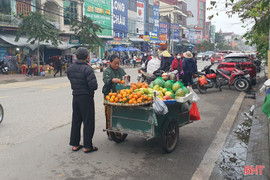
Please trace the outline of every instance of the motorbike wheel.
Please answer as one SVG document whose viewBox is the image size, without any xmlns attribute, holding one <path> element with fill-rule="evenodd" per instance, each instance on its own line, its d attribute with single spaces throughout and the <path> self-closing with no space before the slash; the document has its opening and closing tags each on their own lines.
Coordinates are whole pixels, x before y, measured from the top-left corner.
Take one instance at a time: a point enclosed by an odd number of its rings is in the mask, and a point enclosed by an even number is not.
<svg viewBox="0 0 270 180">
<path fill-rule="evenodd" d="M 116 143 L 120 143 L 124 141 L 126 139 L 127 135 L 128 134 L 124 134 L 113 132 L 110 133 L 111 135 L 112 140 L 116 142 Z"/>
<path fill-rule="evenodd" d="M 234 83 L 234 87 L 236 88 L 236 90 L 240 91 L 244 91 L 248 90 L 249 86 L 249 83 L 247 79 L 243 78 L 241 78 L 237 79 Z"/>
<path fill-rule="evenodd" d="M 203 86 L 200 86 L 199 82 L 198 84 L 197 82 L 197 87 L 198 91 L 202 94 L 205 94 L 207 90 L 207 88 Z"/>
<path fill-rule="evenodd" d="M 1 104 L 0 105 L 0 124 L 3 120 L 4 116 L 4 110 Z"/>
</svg>

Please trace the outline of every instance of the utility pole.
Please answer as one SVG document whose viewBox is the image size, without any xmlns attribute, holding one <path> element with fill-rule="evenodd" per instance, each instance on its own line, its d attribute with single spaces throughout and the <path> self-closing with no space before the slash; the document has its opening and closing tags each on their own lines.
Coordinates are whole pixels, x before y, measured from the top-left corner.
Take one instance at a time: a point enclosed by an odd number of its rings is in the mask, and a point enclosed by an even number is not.
<svg viewBox="0 0 270 180">
<path fill-rule="evenodd" d="M 170 49 L 171 51 L 171 15 L 170 13 L 168 17 L 167 15 L 168 19 L 169 26 L 168 37 L 169 35 L 168 40 L 168 51 L 171 52 Z"/>
</svg>

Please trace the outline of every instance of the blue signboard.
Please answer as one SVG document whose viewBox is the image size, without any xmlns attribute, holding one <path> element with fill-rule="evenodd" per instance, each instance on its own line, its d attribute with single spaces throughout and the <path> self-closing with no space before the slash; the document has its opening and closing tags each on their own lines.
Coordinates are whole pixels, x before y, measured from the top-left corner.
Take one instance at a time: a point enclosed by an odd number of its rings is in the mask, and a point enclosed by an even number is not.
<svg viewBox="0 0 270 180">
<path fill-rule="evenodd" d="M 126 0 L 113 0 L 112 3 L 113 1 L 112 7 L 113 5 L 113 21 L 114 37 L 127 37 L 128 27 L 128 1 Z"/>
<path fill-rule="evenodd" d="M 157 0 L 154 4 L 153 9 L 153 31 L 150 32 L 150 40 L 153 41 L 159 41 L 159 26 L 160 28 L 159 19 L 159 3 Z"/>
<path fill-rule="evenodd" d="M 179 40 L 180 42 L 180 37 L 179 24 L 171 24 L 171 30 L 172 34 L 171 35 L 171 39 L 175 40 Z"/>
</svg>

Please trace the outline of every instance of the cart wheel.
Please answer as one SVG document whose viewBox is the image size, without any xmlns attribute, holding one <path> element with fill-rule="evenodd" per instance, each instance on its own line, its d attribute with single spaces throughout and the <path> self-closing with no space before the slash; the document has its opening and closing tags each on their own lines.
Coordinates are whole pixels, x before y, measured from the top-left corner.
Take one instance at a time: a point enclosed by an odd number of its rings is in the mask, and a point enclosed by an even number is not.
<svg viewBox="0 0 270 180">
<path fill-rule="evenodd" d="M 0 124 L 3 120 L 4 116 L 4 110 L 1 104 L 0 105 Z"/>
<path fill-rule="evenodd" d="M 162 135 L 162 147 L 165 152 L 169 153 L 175 150 L 179 137 L 179 128 L 176 122 L 171 120 L 170 121 L 166 121 L 163 128 Z"/>
<path fill-rule="evenodd" d="M 127 135 L 128 134 L 123 134 L 114 132 L 110 132 L 110 133 L 112 140 L 113 140 L 118 143 L 120 143 L 124 141 L 126 139 Z"/>
</svg>

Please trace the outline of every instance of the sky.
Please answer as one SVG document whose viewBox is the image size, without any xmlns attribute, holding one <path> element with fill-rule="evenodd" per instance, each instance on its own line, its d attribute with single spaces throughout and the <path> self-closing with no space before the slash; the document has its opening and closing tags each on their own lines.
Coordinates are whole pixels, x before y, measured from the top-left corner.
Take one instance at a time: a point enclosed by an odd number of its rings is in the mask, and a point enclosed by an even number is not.
<svg viewBox="0 0 270 180">
<path fill-rule="evenodd" d="M 229 17 L 225 14 L 226 10 L 230 10 L 229 9 L 225 9 L 225 1 L 227 0 L 215 0 L 218 2 L 218 6 L 217 9 L 210 10 L 206 10 L 206 17 L 207 17 L 218 12 L 219 15 L 217 16 L 215 15 L 213 19 L 211 21 L 216 27 L 216 32 L 219 32 L 221 28 L 222 32 L 234 32 L 235 34 L 242 35 L 249 29 L 253 26 L 251 21 L 247 22 L 250 24 L 247 28 L 240 27 L 243 25 L 245 25 L 240 20 L 237 15 L 235 15 L 231 18 L 227 18 Z M 206 0 L 206 8 L 211 7 L 210 2 L 212 0 Z M 207 21 L 209 21 L 208 18 Z"/>
</svg>

